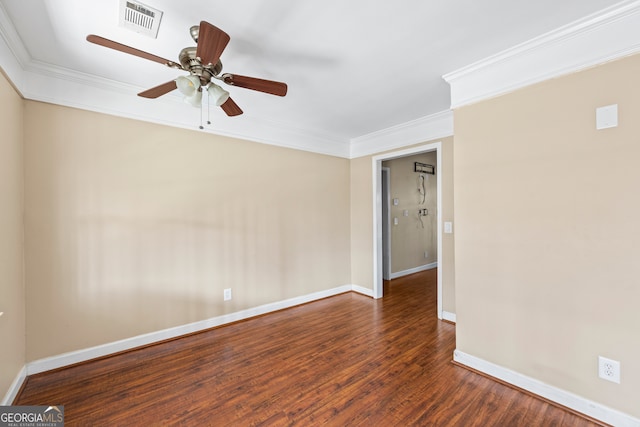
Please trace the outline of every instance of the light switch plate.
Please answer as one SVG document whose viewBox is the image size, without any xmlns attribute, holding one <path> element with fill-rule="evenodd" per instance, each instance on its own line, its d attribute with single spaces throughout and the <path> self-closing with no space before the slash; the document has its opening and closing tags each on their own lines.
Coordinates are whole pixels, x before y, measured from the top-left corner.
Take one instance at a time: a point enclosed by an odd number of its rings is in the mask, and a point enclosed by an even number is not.
<svg viewBox="0 0 640 427">
<path fill-rule="evenodd" d="M 445 222 L 444 225 L 444 232 L 447 234 L 451 234 L 452 232 L 452 222 Z"/>
<path fill-rule="evenodd" d="M 616 104 L 607 106 L 596 108 L 596 129 L 599 130 L 616 127 L 618 126 L 618 105 Z"/>
</svg>

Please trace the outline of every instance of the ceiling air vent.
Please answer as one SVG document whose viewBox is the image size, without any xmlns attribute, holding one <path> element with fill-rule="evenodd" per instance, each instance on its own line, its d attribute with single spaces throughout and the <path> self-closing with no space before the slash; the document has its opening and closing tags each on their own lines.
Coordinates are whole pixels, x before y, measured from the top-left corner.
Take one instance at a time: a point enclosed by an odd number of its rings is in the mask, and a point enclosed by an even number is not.
<svg viewBox="0 0 640 427">
<path fill-rule="evenodd" d="M 121 0 L 120 5 L 120 26 L 157 39 L 157 36 L 163 12 L 143 4 L 136 1 L 125 0 Z"/>
</svg>

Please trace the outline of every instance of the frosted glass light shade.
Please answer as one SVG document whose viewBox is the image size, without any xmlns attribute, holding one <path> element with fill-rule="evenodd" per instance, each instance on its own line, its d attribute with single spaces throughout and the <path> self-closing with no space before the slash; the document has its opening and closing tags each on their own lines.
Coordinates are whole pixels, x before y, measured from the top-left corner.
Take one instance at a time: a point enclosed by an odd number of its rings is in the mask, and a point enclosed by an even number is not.
<svg viewBox="0 0 640 427">
<path fill-rule="evenodd" d="M 219 106 L 225 103 L 229 98 L 230 94 L 219 86 L 213 83 L 211 83 L 208 89 L 209 96 L 210 96 L 216 106 Z"/>
<path fill-rule="evenodd" d="M 188 103 L 195 107 L 200 107 L 202 103 L 202 92 L 200 91 L 196 91 L 192 96 L 188 96 L 183 100 Z"/>
<path fill-rule="evenodd" d="M 198 77 L 193 75 L 187 76 L 181 76 L 176 79 L 176 84 L 179 91 L 184 95 L 188 97 L 192 96 L 197 93 L 200 86 L 200 81 Z"/>
</svg>

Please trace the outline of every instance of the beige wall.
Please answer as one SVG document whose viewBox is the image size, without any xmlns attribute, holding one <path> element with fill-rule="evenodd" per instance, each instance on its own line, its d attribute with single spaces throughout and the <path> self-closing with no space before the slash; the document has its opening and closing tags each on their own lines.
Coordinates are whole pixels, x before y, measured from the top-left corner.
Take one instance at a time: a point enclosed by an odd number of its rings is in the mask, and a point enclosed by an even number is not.
<svg viewBox="0 0 640 427">
<path fill-rule="evenodd" d="M 640 246 L 640 199 L 637 194 L 640 184 L 640 84 L 640 56 L 635 56 L 550 81 L 455 111 L 455 176 L 457 349 L 627 413 L 640 417 L 638 388 L 640 384 L 640 285 L 640 264 L 637 259 Z M 595 130 L 595 108 L 618 103 L 620 127 L 599 131 Z M 621 385 L 598 379 L 597 358 L 601 355 L 621 362 Z"/>
<path fill-rule="evenodd" d="M 398 206 L 391 203 L 390 214 L 392 220 L 390 229 L 391 239 L 391 273 L 396 273 L 417 268 L 437 261 L 437 175 L 415 173 L 414 162 L 426 163 L 437 167 L 437 158 L 436 151 L 411 156 L 399 158 L 383 162 L 382 166 L 390 168 L 390 198 L 398 200 Z M 424 200 L 422 194 L 417 190 L 422 188 L 420 176 L 424 177 L 424 186 L 426 193 Z M 419 209 L 427 209 L 429 214 L 425 216 L 418 216 Z M 396 226 L 393 221 L 395 217 L 399 221 Z M 405 210 L 409 216 L 404 216 Z M 429 257 L 424 257 L 426 251 Z"/>
<path fill-rule="evenodd" d="M 101 344 L 350 283 L 372 288 L 372 195 L 371 156 L 349 160 L 264 145 L 29 101 L 24 104 L 10 92 L 20 105 L 25 125 L 15 127 L 17 148 L 24 142 L 24 163 L 24 188 L 26 275 L 26 362 Z M 452 254 L 444 257 L 445 310 L 453 312 L 453 281 L 445 272 L 454 268 Z M 443 189 L 452 182 L 451 138 L 444 138 L 442 151 L 449 177 L 443 180 Z M 222 302 L 222 290 L 230 286 L 235 296 L 231 302 Z M 442 218 L 452 220 L 452 204 L 446 204 Z M 18 365 L 24 365 L 24 351 Z"/>
<path fill-rule="evenodd" d="M 373 290 L 373 212 L 372 158 L 368 156 L 350 160 L 351 225 L 350 229 L 351 243 L 351 283 Z"/>
<path fill-rule="evenodd" d="M 23 177 L 24 173 L 23 150 L 23 101 L 0 72 L 0 127 L 2 134 L 0 138 L 0 312 L 4 312 L 0 319 L 0 400 L 25 364 L 25 327 L 24 276 L 23 207 Z"/>
<path fill-rule="evenodd" d="M 265 145 L 34 102 L 27 102 L 25 112 L 27 307 L 27 357 L 29 361 L 118 340 L 343 285 L 350 283 L 349 160 Z M 223 288 L 232 288 L 233 300 L 223 303 Z"/>
<path fill-rule="evenodd" d="M 373 197 L 372 156 L 365 156 L 351 160 L 351 277 L 352 283 L 369 289 L 373 289 L 373 219 L 372 215 Z M 442 171 L 442 221 L 453 221 L 453 149 L 454 141 L 453 136 L 419 144 L 424 145 L 430 142 L 442 141 L 442 162 L 440 166 Z M 443 246 L 443 266 L 439 266 L 439 272 L 442 276 L 443 288 L 443 310 L 452 313 L 456 312 L 455 301 L 454 252 L 453 234 L 442 234 Z"/>
<path fill-rule="evenodd" d="M 455 276 L 455 244 L 454 239 L 456 228 L 454 221 L 454 137 L 442 139 L 442 154 L 441 158 L 442 176 L 441 188 L 442 192 L 441 198 L 442 202 L 442 222 L 452 222 L 452 233 L 442 233 L 442 239 L 443 265 L 439 267 L 439 272 L 443 278 L 442 297 L 443 311 L 453 314 L 456 314 L 455 295 L 456 289 L 455 285 L 456 281 Z"/>
</svg>

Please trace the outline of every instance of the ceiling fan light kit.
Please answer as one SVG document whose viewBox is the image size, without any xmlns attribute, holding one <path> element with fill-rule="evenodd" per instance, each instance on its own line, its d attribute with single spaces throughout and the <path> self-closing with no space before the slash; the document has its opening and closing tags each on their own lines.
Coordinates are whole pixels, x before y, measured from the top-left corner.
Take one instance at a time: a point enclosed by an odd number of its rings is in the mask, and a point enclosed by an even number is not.
<svg viewBox="0 0 640 427">
<path fill-rule="evenodd" d="M 202 107 L 203 90 L 207 91 L 207 103 L 212 102 L 223 110 L 230 117 L 239 115 L 243 113 L 242 109 L 231 99 L 229 92 L 213 82 L 214 79 L 230 85 L 279 96 L 285 96 L 288 89 L 286 83 L 227 73 L 222 74 L 222 64 L 220 57 L 230 40 L 230 36 L 222 30 L 205 21 L 201 21 L 199 26 L 192 26 L 189 33 L 198 46 L 183 48 L 179 54 L 179 63 L 174 62 L 120 43 L 95 35 L 87 35 L 87 41 L 105 47 L 163 64 L 169 67 L 188 72 L 188 76 L 181 76 L 175 79 L 139 93 L 138 96 L 154 99 L 177 89 L 186 97 L 185 101 L 197 107 Z"/>
<path fill-rule="evenodd" d="M 197 92 L 200 87 L 200 79 L 196 76 L 190 75 L 188 76 L 181 76 L 176 79 L 176 84 L 179 91 L 186 97 L 191 97 Z"/>
<path fill-rule="evenodd" d="M 184 101 L 188 103 L 194 107 L 201 107 L 202 103 L 202 93 L 201 91 L 197 91 L 192 95 L 184 98 Z"/>
<path fill-rule="evenodd" d="M 225 90 L 221 87 L 213 83 L 210 83 L 207 88 L 210 97 L 213 101 L 216 106 L 220 106 L 228 100 L 230 96 L 229 92 Z"/>
</svg>

